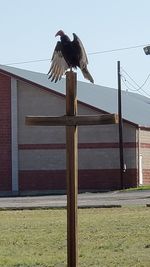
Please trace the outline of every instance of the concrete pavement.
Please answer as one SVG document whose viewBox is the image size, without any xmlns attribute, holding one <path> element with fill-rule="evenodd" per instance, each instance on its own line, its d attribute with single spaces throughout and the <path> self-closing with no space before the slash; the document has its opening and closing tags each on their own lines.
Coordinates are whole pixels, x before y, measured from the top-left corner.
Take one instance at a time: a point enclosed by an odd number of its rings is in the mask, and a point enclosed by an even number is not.
<svg viewBox="0 0 150 267">
<path fill-rule="evenodd" d="M 142 190 L 140 191 L 130 191 L 126 192 L 120 191 L 116 191 L 104 193 L 87 193 L 79 194 L 78 197 L 78 206 L 82 208 L 83 207 L 113 207 L 137 205 L 149 205 L 150 207 L 150 190 Z M 66 195 L 49 195 L 45 196 L 38 196 L 16 197 L 1 197 L 0 200 L 0 210 L 7 209 L 23 209 L 46 208 L 57 208 L 66 207 Z"/>
</svg>

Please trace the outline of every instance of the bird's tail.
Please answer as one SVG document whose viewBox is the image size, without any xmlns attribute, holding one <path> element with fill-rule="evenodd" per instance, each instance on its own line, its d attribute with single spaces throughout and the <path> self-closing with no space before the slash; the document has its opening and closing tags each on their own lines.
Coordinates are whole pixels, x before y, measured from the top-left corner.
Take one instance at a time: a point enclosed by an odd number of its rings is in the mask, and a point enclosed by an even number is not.
<svg viewBox="0 0 150 267">
<path fill-rule="evenodd" d="M 87 68 L 88 67 L 85 67 L 80 70 L 82 71 L 84 78 L 85 78 L 91 82 L 92 83 L 94 83 L 94 81 L 92 77 Z"/>
</svg>

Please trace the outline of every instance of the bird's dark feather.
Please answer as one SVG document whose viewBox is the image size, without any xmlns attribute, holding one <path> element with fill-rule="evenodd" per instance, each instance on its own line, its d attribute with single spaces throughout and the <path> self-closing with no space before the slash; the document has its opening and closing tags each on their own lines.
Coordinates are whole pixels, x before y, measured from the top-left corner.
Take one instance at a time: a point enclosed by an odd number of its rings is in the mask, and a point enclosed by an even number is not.
<svg viewBox="0 0 150 267">
<path fill-rule="evenodd" d="M 89 80 L 93 83 L 94 81 L 87 68 L 88 61 L 86 53 L 83 45 L 81 41 L 75 33 L 73 33 L 73 41 L 71 41 L 67 35 L 63 34 L 60 39 L 62 41 L 58 41 L 55 47 L 54 52 L 52 57 L 52 61 L 50 69 L 48 73 L 49 74 L 49 78 L 53 78 L 50 80 L 55 82 L 63 76 L 68 68 L 75 68 L 79 67 L 81 70 L 85 78 Z"/>
</svg>

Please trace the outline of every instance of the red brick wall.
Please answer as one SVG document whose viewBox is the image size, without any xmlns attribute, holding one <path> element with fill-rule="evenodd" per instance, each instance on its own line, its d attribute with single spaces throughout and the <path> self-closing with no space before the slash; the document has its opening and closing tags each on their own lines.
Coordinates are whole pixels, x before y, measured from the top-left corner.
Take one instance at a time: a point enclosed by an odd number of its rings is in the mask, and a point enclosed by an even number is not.
<svg viewBox="0 0 150 267">
<path fill-rule="evenodd" d="M 10 191 L 11 189 L 11 78 L 2 74 L 0 74 L 0 191 Z"/>
<path fill-rule="evenodd" d="M 80 170 L 79 173 L 79 188 L 82 189 L 90 189 L 90 188 L 94 190 L 113 190 L 120 189 L 121 187 L 120 174 L 120 170 L 116 169 L 104 169 L 100 170 Z M 137 185 L 137 170 L 135 169 L 128 169 L 124 175 L 123 176 L 123 184 L 125 188 L 138 186 Z"/>
<path fill-rule="evenodd" d="M 143 169 L 143 177 L 144 185 L 150 185 L 150 169 Z"/>
<path fill-rule="evenodd" d="M 65 170 L 37 170 L 19 170 L 19 191 L 50 190 L 66 190 L 66 174 Z M 99 190 L 116 190 L 121 188 L 120 173 L 120 169 L 108 169 L 79 169 L 79 189 L 83 191 Z M 138 171 L 134 168 L 128 168 L 123 178 L 123 183 L 125 188 L 129 187 L 133 187 L 137 186 L 138 176 Z M 44 149 L 65 149 L 65 144 L 20 144 L 19 149 L 26 150 L 35 149 L 33 150 L 39 149 L 37 150 Z M 78 145 L 79 149 L 91 148 L 118 148 L 118 143 L 79 143 Z M 128 143 L 127 141 L 124 145 L 125 148 L 137 148 L 137 143 L 133 142 Z"/>
<path fill-rule="evenodd" d="M 148 129 L 141 129 L 140 132 L 140 153 L 142 156 L 142 164 L 143 180 L 143 184 L 145 185 L 150 184 L 150 130 Z"/>
<path fill-rule="evenodd" d="M 66 190 L 66 174 L 65 170 L 49 171 L 36 171 L 32 170 L 34 171 L 19 171 L 19 190 L 22 191 L 47 190 Z M 111 189 L 109 190 L 115 189 L 115 190 L 120 188 L 120 174 L 119 170 L 112 169 L 112 170 L 105 169 L 103 170 L 79 170 L 79 189 L 82 190 L 86 191 L 95 190 L 106 190 Z M 133 187 L 137 186 L 137 173 L 136 169 L 128 169 L 126 173 L 124 175 L 124 186 L 127 187 Z"/>
</svg>

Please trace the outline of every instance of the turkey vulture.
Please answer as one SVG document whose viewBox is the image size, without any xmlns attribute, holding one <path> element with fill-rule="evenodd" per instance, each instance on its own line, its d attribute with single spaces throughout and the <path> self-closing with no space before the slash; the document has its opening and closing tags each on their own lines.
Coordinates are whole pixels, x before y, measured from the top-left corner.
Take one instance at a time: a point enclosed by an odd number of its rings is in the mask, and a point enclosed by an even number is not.
<svg viewBox="0 0 150 267">
<path fill-rule="evenodd" d="M 62 75 L 64 75 L 67 69 L 71 68 L 70 69 L 79 67 L 81 70 L 83 74 L 84 78 L 88 79 L 90 82 L 94 83 L 94 81 L 87 68 L 88 61 L 86 53 L 83 45 L 81 41 L 75 33 L 72 34 L 74 38 L 72 42 L 69 37 L 61 30 L 56 33 L 55 37 L 60 35 L 60 41 L 58 41 L 54 50 L 51 62 L 51 66 L 49 72 L 48 71 L 49 78 L 51 81 L 55 81 L 56 82 L 61 79 Z"/>
</svg>

